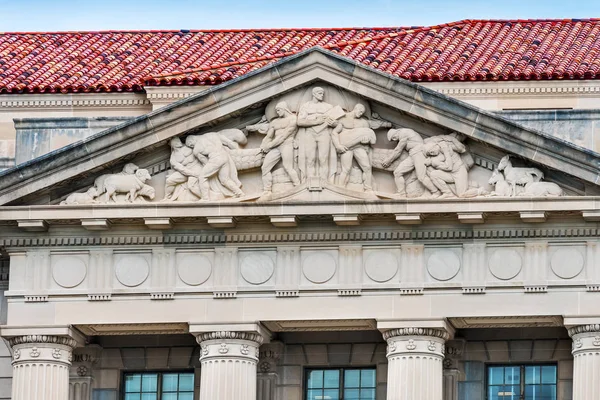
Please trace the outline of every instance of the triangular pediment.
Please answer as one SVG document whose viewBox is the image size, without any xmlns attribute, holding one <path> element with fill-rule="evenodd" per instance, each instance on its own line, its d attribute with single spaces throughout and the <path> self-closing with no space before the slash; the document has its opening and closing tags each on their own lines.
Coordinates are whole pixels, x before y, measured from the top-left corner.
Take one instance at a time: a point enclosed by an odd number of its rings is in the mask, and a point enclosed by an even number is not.
<svg viewBox="0 0 600 400">
<path fill-rule="evenodd" d="M 526 197 L 598 195 L 600 159 L 598 154 L 524 127 L 490 113 L 409 82 L 371 69 L 321 49 L 312 49 L 233 81 L 225 83 L 7 171 L 0 175 L 0 205 L 70 205 L 137 202 L 152 203 L 207 200 L 217 202 L 302 202 L 399 199 L 415 197 L 433 199 L 439 196 L 466 199 L 489 196 Z M 488 185 L 495 172 L 504 183 Z M 500 166 L 503 171 L 493 172 L 506 154 L 511 157 Z M 394 149 L 404 141 L 406 145 L 396 154 Z M 364 107 L 364 113 L 356 112 L 357 103 Z M 324 98 L 313 92 L 320 87 Z M 180 145 L 170 141 L 180 137 Z M 68 198 L 75 191 L 82 195 Z"/>
</svg>

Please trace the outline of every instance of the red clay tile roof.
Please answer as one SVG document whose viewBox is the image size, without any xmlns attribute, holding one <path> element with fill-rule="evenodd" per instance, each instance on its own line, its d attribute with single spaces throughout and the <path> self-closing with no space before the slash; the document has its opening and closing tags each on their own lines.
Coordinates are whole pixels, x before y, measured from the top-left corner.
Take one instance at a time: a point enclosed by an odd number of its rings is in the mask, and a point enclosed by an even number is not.
<svg viewBox="0 0 600 400">
<path fill-rule="evenodd" d="M 144 86 L 169 85 L 210 85 L 232 79 L 310 47 L 320 46 L 379 70 L 413 81 L 470 81 L 576 79 L 600 79 L 600 19 L 582 20 L 468 20 L 430 27 L 400 28 L 302 29 L 202 31 L 142 31 L 23 33 L 0 33 L 0 93 L 110 92 L 123 91 L 143 91 Z"/>
</svg>

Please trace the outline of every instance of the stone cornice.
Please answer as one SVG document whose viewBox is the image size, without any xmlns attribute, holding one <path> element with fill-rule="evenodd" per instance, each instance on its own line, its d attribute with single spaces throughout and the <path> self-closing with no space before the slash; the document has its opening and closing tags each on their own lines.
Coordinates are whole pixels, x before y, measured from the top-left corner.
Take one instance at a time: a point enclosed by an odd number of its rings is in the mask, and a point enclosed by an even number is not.
<svg viewBox="0 0 600 400">
<path fill-rule="evenodd" d="M 398 328 L 387 330 L 383 332 L 383 337 L 385 341 L 391 338 L 403 336 L 424 336 L 440 338 L 440 339 L 447 340 L 450 338 L 450 333 L 443 329 L 431 328 L 424 328 L 411 327 L 407 328 Z"/>
<path fill-rule="evenodd" d="M 105 93 L 101 94 L 81 94 L 77 95 L 69 94 L 17 95 L 0 95 L 0 108 L 41 109 L 39 108 L 60 109 L 64 109 L 68 107 L 81 108 L 115 108 L 132 107 L 137 108 L 149 106 L 151 103 L 144 94 L 122 93 L 116 93 L 108 94 Z"/>
<path fill-rule="evenodd" d="M 8 339 L 10 345 L 13 346 L 24 344 L 55 344 L 68 346 L 74 349 L 77 345 L 77 341 L 71 338 L 67 337 L 56 336 L 46 335 L 26 335 L 24 336 L 19 336 Z"/>
<path fill-rule="evenodd" d="M 261 334 L 254 332 L 246 332 L 224 331 L 220 331 L 218 332 L 209 332 L 199 333 L 196 337 L 198 344 L 202 344 L 202 342 L 213 340 L 245 340 L 255 342 L 259 345 L 263 343 L 264 338 Z"/>
<path fill-rule="evenodd" d="M 574 335 L 585 333 L 589 333 L 596 334 L 600 333 L 600 324 L 588 324 L 586 325 L 581 325 L 575 326 L 568 328 L 568 332 L 570 337 L 574 337 Z"/>
<path fill-rule="evenodd" d="M 560 96 L 567 97 L 596 96 L 600 96 L 600 82 L 591 80 L 579 81 L 559 82 L 555 81 L 517 82 L 466 82 L 420 83 L 424 86 L 444 94 L 458 98 L 465 97 L 505 97 L 528 96 L 553 97 Z"/>
</svg>

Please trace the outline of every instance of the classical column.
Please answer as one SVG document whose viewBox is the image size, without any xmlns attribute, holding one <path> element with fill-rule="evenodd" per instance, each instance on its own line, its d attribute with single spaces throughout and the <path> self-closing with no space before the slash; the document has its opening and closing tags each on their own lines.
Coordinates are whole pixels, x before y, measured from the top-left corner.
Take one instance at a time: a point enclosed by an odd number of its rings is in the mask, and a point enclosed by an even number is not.
<svg viewBox="0 0 600 400">
<path fill-rule="evenodd" d="M 278 366 L 282 353 L 283 355 L 284 344 L 279 341 L 274 341 L 260 347 L 258 367 L 257 384 L 257 400 L 275 400 L 276 387 L 278 376 Z"/>
<path fill-rule="evenodd" d="M 69 400 L 69 370 L 72 359 L 72 352 L 77 343 L 74 339 L 67 337 L 44 335 L 15 336 L 9 339 L 13 352 L 13 361 L 12 400 Z"/>
<path fill-rule="evenodd" d="M 443 366 L 445 343 L 451 336 L 447 329 L 438 328 L 402 327 L 383 331 L 383 335 L 388 344 L 387 354 L 388 362 L 387 400 L 443 400 Z"/>
<path fill-rule="evenodd" d="M 581 400 L 600 399 L 600 324 L 590 324 L 586 325 L 578 325 L 569 327 L 568 331 L 573 341 L 572 352 L 574 359 L 573 382 L 573 400 Z"/>
<path fill-rule="evenodd" d="M 197 334 L 197 341 L 201 347 L 200 357 L 201 365 L 200 400 L 230 399 L 243 400 L 257 400 L 257 364 L 259 356 L 259 348 L 263 341 L 262 335 L 254 332 L 218 331 Z"/>
</svg>

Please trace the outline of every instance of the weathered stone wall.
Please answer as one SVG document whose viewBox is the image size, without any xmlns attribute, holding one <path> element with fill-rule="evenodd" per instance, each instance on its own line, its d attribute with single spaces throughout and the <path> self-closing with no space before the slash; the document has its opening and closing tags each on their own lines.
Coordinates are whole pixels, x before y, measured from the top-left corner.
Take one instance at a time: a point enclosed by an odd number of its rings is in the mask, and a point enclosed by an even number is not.
<svg viewBox="0 0 600 400">
<path fill-rule="evenodd" d="M 501 116 L 519 123 L 527 127 L 532 128 L 585 148 L 600 152 L 600 110 L 595 109 L 593 110 L 520 110 L 500 111 L 496 112 Z"/>
<path fill-rule="evenodd" d="M 91 136 L 106 129 L 122 123 L 128 121 L 128 117 L 81 117 L 77 118 L 31 118 L 15 119 L 16 138 L 15 157 L 15 161 L 16 165 L 41 156 L 68 145 Z"/>
</svg>

